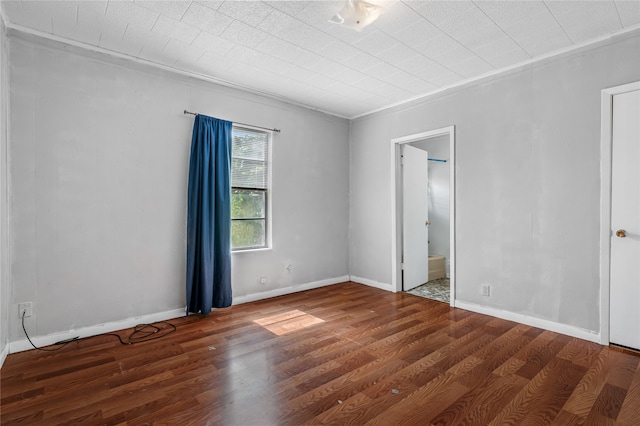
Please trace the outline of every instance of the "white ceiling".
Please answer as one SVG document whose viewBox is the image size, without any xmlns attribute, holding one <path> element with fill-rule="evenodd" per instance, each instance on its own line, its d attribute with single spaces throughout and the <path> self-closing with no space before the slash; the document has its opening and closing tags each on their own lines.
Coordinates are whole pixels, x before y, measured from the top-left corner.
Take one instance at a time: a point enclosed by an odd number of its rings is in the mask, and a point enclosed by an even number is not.
<svg viewBox="0 0 640 426">
<path fill-rule="evenodd" d="M 387 11 L 372 25 L 359 32 L 343 28 L 327 21 L 344 5 L 344 1 L 35 1 L 1 1 L 7 27 L 44 33 L 207 77 L 346 117 L 354 117 L 430 93 L 466 80 L 640 25 L 640 1 L 607 0 L 603 1 L 391 1 Z"/>
</svg>

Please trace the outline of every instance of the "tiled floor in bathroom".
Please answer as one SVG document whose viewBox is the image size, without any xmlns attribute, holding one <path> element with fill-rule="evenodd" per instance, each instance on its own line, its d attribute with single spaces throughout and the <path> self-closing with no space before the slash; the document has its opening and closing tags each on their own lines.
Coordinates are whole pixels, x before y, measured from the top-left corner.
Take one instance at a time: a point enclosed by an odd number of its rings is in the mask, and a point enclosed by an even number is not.
<svg viewBox="0 0 640 426">
<path fill-rule="evenodd" d="M 407 291 L 407 293 L 431 299 L 447 303 L 450 303 L 450 283 L 448 278 L 443 278 L 430 281 L 411 290 Z"/>
</svg>

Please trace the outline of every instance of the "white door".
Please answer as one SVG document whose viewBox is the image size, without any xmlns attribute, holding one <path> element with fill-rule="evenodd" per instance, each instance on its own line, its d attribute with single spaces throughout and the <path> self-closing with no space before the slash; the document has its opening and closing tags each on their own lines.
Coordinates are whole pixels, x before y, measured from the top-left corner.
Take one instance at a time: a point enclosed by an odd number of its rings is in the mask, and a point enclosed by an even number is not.
<svg viewBox="0 0 640 426">
<path fill-rule="evenodd" d="M 403 275 L 403 286 L 405 291 L 416 287 L 428 281 L 428 156 L 427 152 L 409 145 L 403 145 L 403 262 L 404 266 Z"/>
<path fill-rule="evenodd" d="M 633 348 L 640 349 L 640 90 L 613 95 L 612 137 L 611 240 L 610 299 L 610 342 Z"/>
</svg>

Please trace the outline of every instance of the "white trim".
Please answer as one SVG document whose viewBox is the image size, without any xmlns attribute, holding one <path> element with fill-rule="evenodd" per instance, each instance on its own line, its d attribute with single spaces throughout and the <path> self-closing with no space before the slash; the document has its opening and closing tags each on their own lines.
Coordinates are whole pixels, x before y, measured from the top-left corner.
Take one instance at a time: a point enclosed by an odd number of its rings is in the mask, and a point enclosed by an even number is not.
<svg viewBox="0 0 640 426">
<path fill-rule="evenodd" d="M 450 306 L 455 306 L 455 227 L 456 220 L 455 199 L 455 125 L 392 139 L 390 144 L 391 178 L 391 246 L 392 252 L 391 261 L 392 281 L 391 285 L 394 292 L 402 292 L 401 267 L 401 240 L 399 236 L 402 232 L 401 228 L 400 214 L 399 186 L 401 182 L 399 177 L 400 171 L 399 163 L 400 159 L 400 145 L 407 143 L 423 140 L 445 135 L 449 135 L 449 160 L 450 184 L 449 188 L 450 212 L 450 254 L 449 258 L 450 264 Z"/>
<path fill-rule="evenodd" d="M 349 281 L 349 275 L 344 275 L 344 276 L 322 280 L 280 288 L 238 297 L 233 297 L 233 305 L 236 305 L 270 298 L 317 288 Z"/>
<path fill-rule="evenodd" d="M 499 77 L 510 72 L 516 71 L 529 65 L 534 65 L 552 60 L 561 59 L 600 43 L 617 39 L 635 31 L 640 29 L 640 24 L 636 24 L 613 34 L 606 34 L 597 38 L 573 45 L 548 53 L 505 67 L 494 70 L 477 76 L 462 80 L 427 93 L 420 95 L 363 113 L 348 118 L 352 120 L 414 102 L 427 99 L 435 95 L 454 89 L 470 85 L 479 81 L 488 80 Z"/>
<path fill-rule="evenodd" d="M 9 344 L 7 344 L 2 352 L 0 352 L 0 368 L 1 368 L 9 353 Z"/>
<path fill-rule="evenodd" d="M 0 7 L 0 28 L 3 33 L 0 47 L 3 57 L 0 63 L 3 69 L 0 73 L 3 80 L 0 84 L 4 90 L 3 95 L 6 95 L 4 112 L 5 128 L 1 129 L 5 140 L 4 152 L 0 154 L 4 159 L 1 182 L 5 190 L 5 198 L 0 201 L 0 205 L 4 205 L 6 216 L 1 218 L 0 230 L 4 224 L 6 231 L 5 239 L 0 241 L 0 256 L 4 253 L 6 257 L 0 260 L 6 262 L 0 269 L 0 293 L 0 303 L 2 303 L 2 320 L 9 320 L 11 309 L 12 292 L 11 273 L 11 246 L 9 242 L 11 238 L 11 193 L 10 174 L 11 162 L 10 147 L 11 149 L 10 137 L 11 133 L 10 112 L 11 107 L 9 97 L 11 84 L 10 79 L 10 68 L 8 48 L 7 24 L 8 20 L 2 7 Z M 4 347 L 0 355 L 0 369 L 10 352 L 10 343 L 8 339 L 10 332 L 9 324 L 5 324 L 7 333 L 2 336 Z M 5 295 L 5 290 L 3 286 L 8 287 Z M 7 295 L 7 300 L 3 297 Z M 6 307 L 9 312 L 5 312 Z"/>
<path fill-rule="evenodd" d="M 238 250 L 232 250 L 231 253 L 233 255 L 241 253 L 252 253 L 269 251 L 273 250 L 273 247 L 262 247 L 260 248 L 255 248 L 243 250 L 242 249 Z"/>
<path fill-rule="evenodd" d="M 427 99 L 435 95 L 457 88 L 466 86 L 476 82 L 501 76 L 505 74 L 536 63 L 543 63 L 548 60 L 559 59 L 588 48 L 593 45 L 623 37 L 639 29 L 640 23 L 611 34 L 606 34 L 594 39 L 573 45 L 545 54 L 502 68 L 492 71 L 442 87 L 436 90 L 366 112 L 351 116 L 346 116 L 325 110 L 270 93 L 265 92 L 225 80 L 171 67 L 106 49 L 15 24 L 9 21 L 2 10 L 1 12 L 5 22 L 5 28 L 42 38 L 122 59 L 129 60 L 193 78 L 244 91 L 340 118 L 352 120 L 414 102 Z"/>
<path fill-rule="evenodd" d="M 456 300 L 456 308 L 462 309 L 520 323 L 566 335 L 597 343 L 601 342 L 601 335 L 597 332 L 569 325 L 513 312 Z"/>
<path fill-rule="evenodd" d="M 243 129 L 250 132 L 259 133 L 268 135 L 267 146 L 267 157 L 266 161 L 267 167 L 267 187 L 265 190 L 266 197 L 265 216 L 265 245 L 267 246 L 247 249 L 232 249 L 232 254 L 244 252 L 255 252 L 272 250 L 273 248 L 272 230 L 273 216 L 272 202 L 273 198 L 273 181 L 272 177 L 273 161 L 273 143 L 274 131 L 269 129 L 261 128 L 255 126 L 244 124 L 237 124 L 233 123 L 233 129 Z"/>
<path fill-rule="evenodd" d="M 455 199 L 456 189 L 455 172 L 456 168 L 455 149 L 455 126 L 450 126 L 449 134 L 450 156 L 450 183 L 449 200 L 450 204 L 449 208 L 450 230 L 450 252 L 448 261 L 449 263 L 449 272 L 447 275 L 450 281 L 450 306 L 454 307 L 456 302 L 455 295 L 456 281 L 455 277 L 456 253 L 455 234 L 456 236 L 456 216 Z"/>
<path fill-rule="evenodd" d="M 396 292 L 396 291 L 392 285 L 387 283 L 383 283 L 372 280 L 351 275 L 350 277 L 350 281 L 376 288 L 387 291 Z"/>
<path fill-rule="evenodd" d="M 610 325 L 610 249 L 611 223 L 612 145 L 612 118 L 613 96 L 640 89 L 640 81 L 601 90 L 601 153 L 600 176 L 601 180 L 600 213 L 600 335 L 601 339 L 599 343 L 609 345 Z"/>
<path fill-rule="evenodd" d="M 54 344 L 56 342 L 77 337 L 84 338 L 99 335 L 105 333 L 131 328 L 142 323 L 151 323 L 185 316 L 186 309 L 182 308 L 168 311 L 144 315 L 106 323 L 71 330 L 63 332 L 53 333 L 48 335 L 31 337 L 31 339 L 36 346 L 42 347 Z M 233 297 L 233 305 L 235 305 L 268 298 L 297 292 L 344 282 L 349 281 L 349 275 L 297 285 L 268 291 L 245 296 Z M 26 338 L 24 339 L 11 342 L 7 345 L 6 353 L 13 353 L 34 349 Z"/>
<path fill-rule="evenodd" d="M 75 337 L 84 338 L 134 327 L 139 324 L 143 324 L 172 319 L 178 317 L 185 316 L 186 308 L 181 308 L 167 311 L 149 314 L 101 324 L 84 327 L 67 331 L 54 333 L 42 336 L 32 336 L 31 340 L 36 346 L 41 347 L 51 345 L 59 341 L 70 339 Z M 14 353 L 23 351 L 33 349 L 27 338 L 10 342 L 9 352 Z"/>
<path fill-rule="evenodd" d="M 350 118 L 337 113 L 328 111 L 281 96 L 218 78 L 189 71 L 175 68 L 140 58 L 123 54 L 96 46 L 58 36 L 5 21 L 7 29 L 28 35 L 33 36 L 76 47 L 82 49 L 129 61 L 163 70 L 175 74 L 190 77 L 199 80 L 239 90 L 296 106 L 344 119 Z"/>
</svg>

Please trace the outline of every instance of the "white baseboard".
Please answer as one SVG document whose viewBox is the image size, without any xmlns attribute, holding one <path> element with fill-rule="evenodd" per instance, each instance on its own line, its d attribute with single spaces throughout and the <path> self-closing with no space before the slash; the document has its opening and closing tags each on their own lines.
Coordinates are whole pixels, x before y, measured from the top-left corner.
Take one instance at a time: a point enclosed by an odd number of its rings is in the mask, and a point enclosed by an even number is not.
<svg viewBox="0 0 640 426">
<path fill-rule="evenodd" d="M 48 335 L 31 337 L 32 342 L 38 347 L 42 347 L 54 344 L 56 342 L 69 339 L 76 337 L 83 338 L 134 327 L 139 324 L 148 323 L 176 318 L 185 315 L 186 308 L 184 308 L 155 313 L 97 325 L 89 326 L 62 332 L 54 333 Z M 239 304 L 297 292 L 344 282 L 349 281 L 349 275 L 344 276 L 276 289 L 260 293 L 237 297 L 233 297 L 233 304 Z M 27 338 L 10 342 L 0 356 L 0 358 L 3 362 L 7 354 L 33 349 Z"/>
<path fill-rule="evenodd" d="M 59 341 L 70 339 L 76 337 L 83 338 L 134 327 L 139 324 L 150 323 L 176 318 L 181 316 L 185 316 L 185 308 L 144 315 L 106 323 L 81 328 L 42 336 L 37 336 L 31 337 L 32 342 L 39 347 L 47 346 Z M 9 343 L 9 353 L 13 353 L 34 349 L 26 338 Z"/>
<path fill-rule="evenodd" d="M 562 334 L 601 344 L 601 340 L 600 333 L 574 326 L 559 323 L 552 321 L 490 307 L 475 304 L 462 301 L 455 299 L 455 308 L 467 310 L 507 320 L 516 322 Z"/>
<path fill-rule="evenodd" d="M 349 281 L 349 275 L 333 278 L 301 284 L 270 290 L 263 292 L 246 295 L 245 296 L 233 297 L 233 305 L 241 304 L 279 296 L 317 288 Z"/>
<path fill-rule="evenodd" d="M 5 346 L 5 347 L 1 353 L 0 354 L 0 369 L 9 353 L 9 344 L 8 342 Z"/>
<path fill-rule="evenodd" d="M 391 284 L 383 283 L 372 280 L 351 275 L 350 277 L 350 281 L 366 285 L 384 290 L 393 292 L 394 290 Z"/>
</svg>

